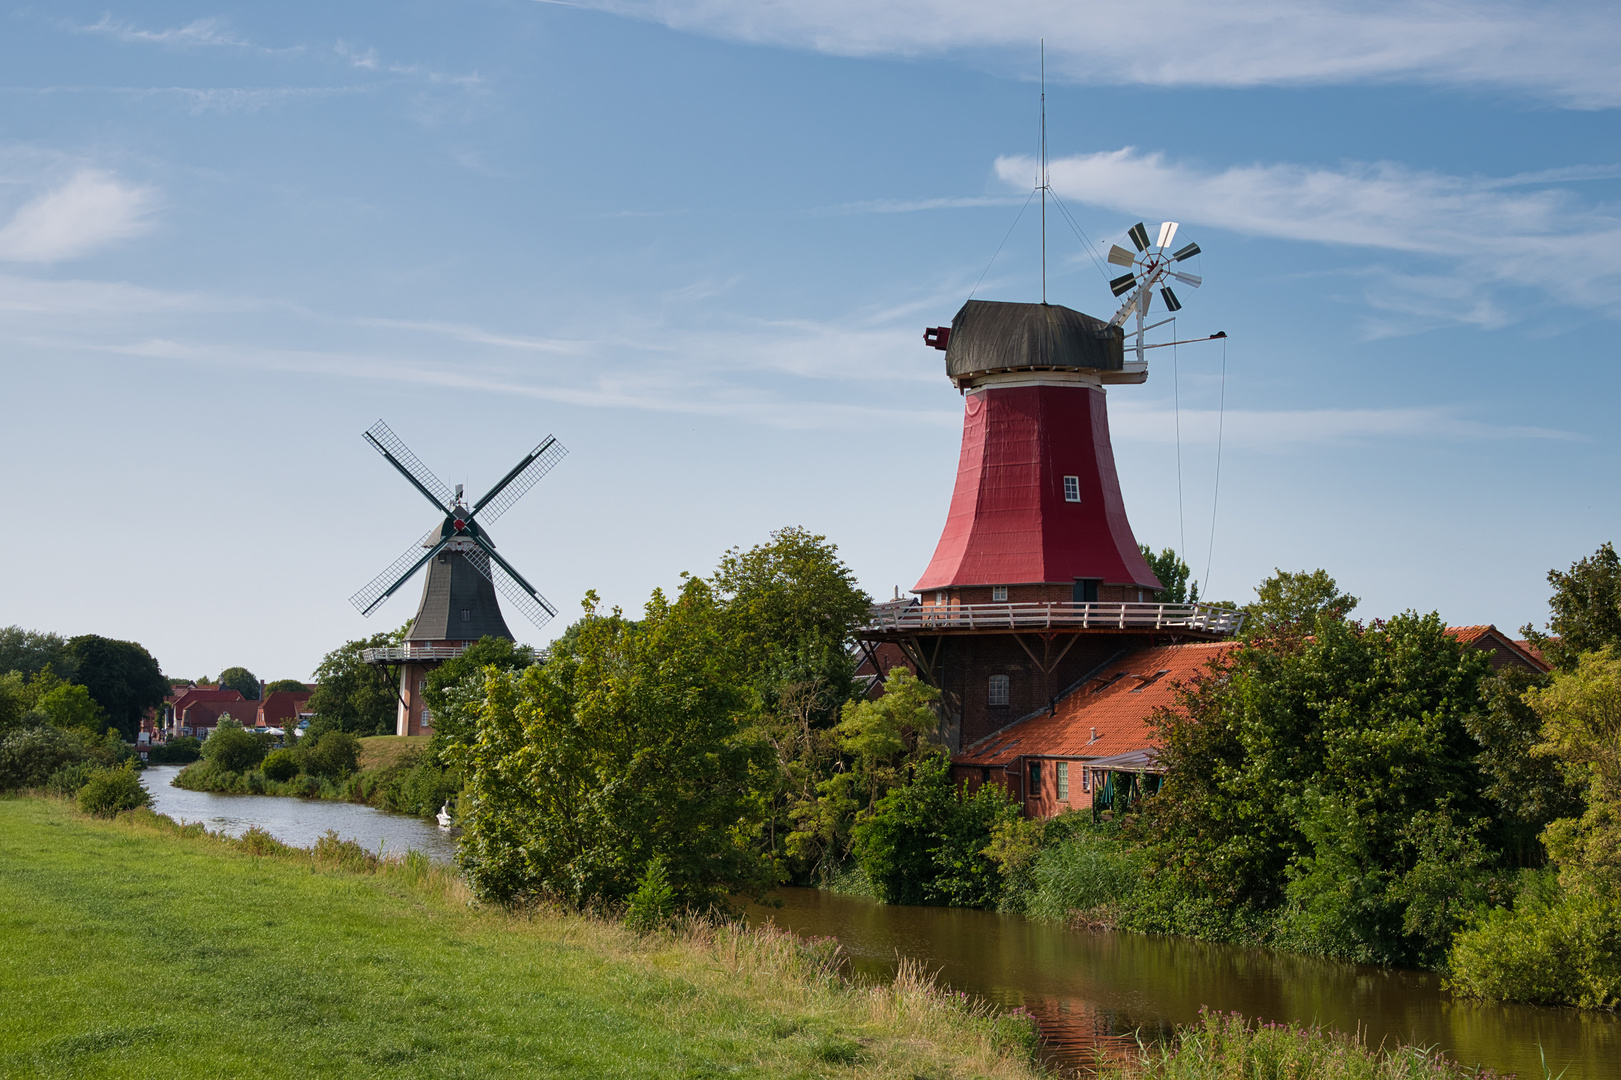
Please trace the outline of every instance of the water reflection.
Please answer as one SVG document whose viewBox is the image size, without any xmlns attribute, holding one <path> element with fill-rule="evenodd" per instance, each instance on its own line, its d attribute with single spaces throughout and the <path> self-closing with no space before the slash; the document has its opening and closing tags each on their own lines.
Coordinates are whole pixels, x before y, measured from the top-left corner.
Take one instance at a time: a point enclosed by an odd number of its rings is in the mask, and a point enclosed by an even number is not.
<svg viewBox="0 0 1621 1080">
<path fill-rule="evenodd" d="M 170 786 L 181 766 L 155 766 L 142 771 L 142 781 L 154 798 L 154 810 L 186 823 L 202 822 L 210 830 L 238 836 L 255 825 L 288 844 L 307 848 L 329 829 L 335 829 L 343 839 L 355 841 L 373 853 L 402 854 L 409 849 L 417 850 L 436 862 L 449 863 L 455 855 L 456 841 L 435 824 L 357 804 L 321 800 L 251 795 L 230 795 L 191 791 Z"/>
<path fill-rule="evenodd" d="M 1461 1061 L 1527 1077 L 1542 1077 L 1537 1046 L 1545 1048 L 1554 1076 L 1567 1067 L 1566 1080 L 1621 1079 L 1621 1023 L 1614 1014 L 1457 1002 L 1444 992 L 1437 974 L 1356 966 L 1287 953 L 1127 934 L 1078 932 L 987 912 L 937 908 L 894 907 L 810 889 L 782 889 L 780 908 L 751 907 L 750 919 L 771 921 L 802 934 L 837 937 L 858 971 L 888 977 L 900 956 L 923 960 L 948 985 L 1009 1008 L 1022 1006 L 1037 1016 L 1056 1062 L 1073 1065 L 1135 1045 L 1135 1032 L 1146 1041 L 1164 1037 L 1175 1025 L 1195 1021 L 1201 1006 L 1279 1021 L 1320 1024 L 1380 1039 L 1439 1046 Z"/>
</svg>

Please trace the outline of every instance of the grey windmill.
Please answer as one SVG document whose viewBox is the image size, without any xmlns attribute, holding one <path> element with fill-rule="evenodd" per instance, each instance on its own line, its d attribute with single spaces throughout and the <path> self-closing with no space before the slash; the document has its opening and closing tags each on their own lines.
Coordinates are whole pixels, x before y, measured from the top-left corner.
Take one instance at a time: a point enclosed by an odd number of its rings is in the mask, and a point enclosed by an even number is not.
<svg viewBox="0 0 1621 1080">
<path fill-rule="evenodd" d="M 462 484 L 452 489 L 437 478 L 380 419 L 362 436 L 432 504 L 443 520 L 350 599 L 361 614 L 369 616 L 423 567 L 428 567 L 419 608 L 401 647 L 363 650 L 365 662 L 400 671 L 398 734 L 419 734 L 432 727 L 431 716 L 420 697 L 426 672 L 485 636 L 513 639 L 499 607 L 497 591 L 537 626 L 543 626 L 557 611 L 498 551 L 487 529 L 568 453 L 554 437 L 548 436 L 475 503 L 465 503 Z"/>
</svg>

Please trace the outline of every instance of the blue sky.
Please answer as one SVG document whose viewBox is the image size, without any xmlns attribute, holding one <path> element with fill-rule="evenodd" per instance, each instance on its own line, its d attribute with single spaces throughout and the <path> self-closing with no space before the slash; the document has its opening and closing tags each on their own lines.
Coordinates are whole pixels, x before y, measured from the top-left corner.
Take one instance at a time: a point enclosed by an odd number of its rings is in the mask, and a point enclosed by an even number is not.
<svg viewBox="0 0 1621 1080">
<path fill-rule="evenodd" d="M 1620 16 L 1611 5 L 791 2 L 490 3 L 13 6 L 0 17 L 0 459 L 12 484 L 8 530 L 25 555 L 0 586 L 0 623 L 137 639 L 177 676 L 244 664 L 266 678 L 306 676 L 328 648 L 410 617 L 415 583 L 366 621 L 345 600 L 433 522 L 431 512 L 358 436 L 380 416 L 443 478 L 480 491 L 549 432 L 572 453 L 493 530 L 502 550 L 564 613 L 534 641 L 561 630 L 588 587 L 626 608 L 781 525 L 800 524 L 832 537 L 875 596 L 916 581 L 945 521 L 960 432 L 960 400 L 920 331 L 948 321 L 965 298 L 1040 299 L 1039 215 L 1021 208 L 1035 181 L 1038 39 L 1046 36 L 1051 184 L 1087 238 L 1106 247 L 1134 222 L 1173 219 L 1202 246 L 1203 289 L 1184 297 L 1178 336 L 1231 335 L 1220 345 L 1157 350 L 1148 384 L 1109 392 L 1116 456 L 1138 539 L 1184 550 L 1211 594 L 1241 600 L 1273 568 L 1328 568 L 1373 617 L 1411 608 L 1509 628 L 1545 618 L 1546 575 L 1616 536 L 1615 345 L 1621 276 Z M 1115 303 L 1071 223 L 1049 208 L 1048 298 L 1106 318 Z"/>
</svg>

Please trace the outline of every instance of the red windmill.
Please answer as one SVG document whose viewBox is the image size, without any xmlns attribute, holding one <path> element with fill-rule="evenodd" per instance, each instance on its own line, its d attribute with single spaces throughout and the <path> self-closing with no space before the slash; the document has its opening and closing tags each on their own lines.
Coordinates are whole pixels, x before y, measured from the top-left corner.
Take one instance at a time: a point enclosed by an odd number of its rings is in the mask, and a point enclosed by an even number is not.
<svg viewBox="0 0 1621 1080">
<path fill-rule="evenodd" d="M 1166 222 L 1155 245 L 1141 224 L 1128 233 L 1141 257 L 1116 247 L 1109 260 L 1134 269 L 1111 283 L 1116 296 L 1131 293 L 1109 323 L 1060 305 L 969 300 L 947 327 L 928 328 L 924 342 L 945 352 L 946 374 L 964 394 L 964 430 L 955 485 L 942 536 L 914 591 L 917 599 L 876 606 L 863 640 L 898 644 L 917 673 L 942 691 L 942 715 L 954 748 L 1048 707 L 1111 662 L 1133 650 L 1176 639 L 1220 637 L 1237 629 L 1238 613 L 1201 605 L 1160 603 L 1161 584 L 1144 559 L 1127 518 L 1109 436 L 1105 387 L 1146 381 L 1143 334 L 1160 324 L 1145 324 L 1157 285 L 1173 313 L 1181 306 L 1162 281 L 1169 276 L 1197 288 L 1200 278 L 1175 270 L 1175 264 L 1199 252 L 1196 244 L 1168 252 L 1177 226 Z M 1135 315 L 1133 358 L 1127 360 L 1124 323 Z"/>
</svg>

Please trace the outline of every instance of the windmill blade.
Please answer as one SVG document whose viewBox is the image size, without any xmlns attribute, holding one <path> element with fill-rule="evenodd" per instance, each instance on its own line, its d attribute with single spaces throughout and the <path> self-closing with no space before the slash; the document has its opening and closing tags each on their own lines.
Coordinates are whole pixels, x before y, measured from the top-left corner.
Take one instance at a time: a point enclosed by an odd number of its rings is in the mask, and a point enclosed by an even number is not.
<svg viewBox="0 0 1621 1080">
<path fill-rule="evenodd" d="M 499 517 L 563 458 L 568 452 L 554 437 L 549 436 L 526 456 L 499 482 L 474 505 L 471 515 L 483 514 L 480 522 L 486 525 Z"/>
<path fill-rule="evenodd" d="M 1190 274 L 1184 272 L 1172 271 L 1170 274 L 1180 282 L 1194 288 L 1198 288 L 1202 283 L 1202 277 L 1198 275 Z"/>
<path fill-rule="evenodd" d="M 436 528 L 428 533 L 423 539 L 409 548 L 385 570 L 350 598 L 351 602 L 363 616 L 368 616 L 446 545 L 450 539 L 439 540 L 440 529 Z M 420 554 L 428 547 L 426 554 Z"/>
<path fill-rule="evenodd" d="M 454 499 L 448 487 L 436 477 L 380 419 L 362 435 L 441 512 L 449 513 L 454 505 Z"/>
<path fill-rule="evenodd" d="M 1197 243 L 1190 243 L 1173 254 L 1171 258 L 1175 261 L 1181 261 L 1199 254 L 1201 250 Z"/>
<path fill-rule="evenodd" d="M 1181 309 L 1182 305 L 1177 298 L 1171 288 L 1167 286 L 1161 288 L 1161 294 L 1168 308 L 1171 312 L 1175 312 Z"/>
<path fill-rule="evenodd" d="M 1169 221 L 1162 223 L 1155 246 L 1162 249 L 1169 247 L 1179 226 L 1177 222 Z"/>
<path fill-rule="evenodd" d="M 1135 263 L 1135 255 L 1131 252 L 1118 245 L 1111 245 L 1107 258 L 1108 263 L 1126 267 L 1133 267 Z"/>
<path fill-rule="evenodd" d="M 467 553 L 468 561 L 479 569 L 511 603 L 539 628 L 556 615 L 556 609 L 540 594 L 481 536 L 473 536 L 479 550 Z"/>
<path fill-rule="evenodd" d="M 1140 222 L 1131 228 L 1128 232 L 1129 237 L 1136 246 L 1138 251 L 1145 251 L 1149 245 L 1145 224 Z"/>
<path fill-rule="evenodd" d="M 1136 274 L 1125 274 L 1110 281 L 1109 284 L 1114 295 L 1119 297 L 1136 286 Z"/>
</svg>

